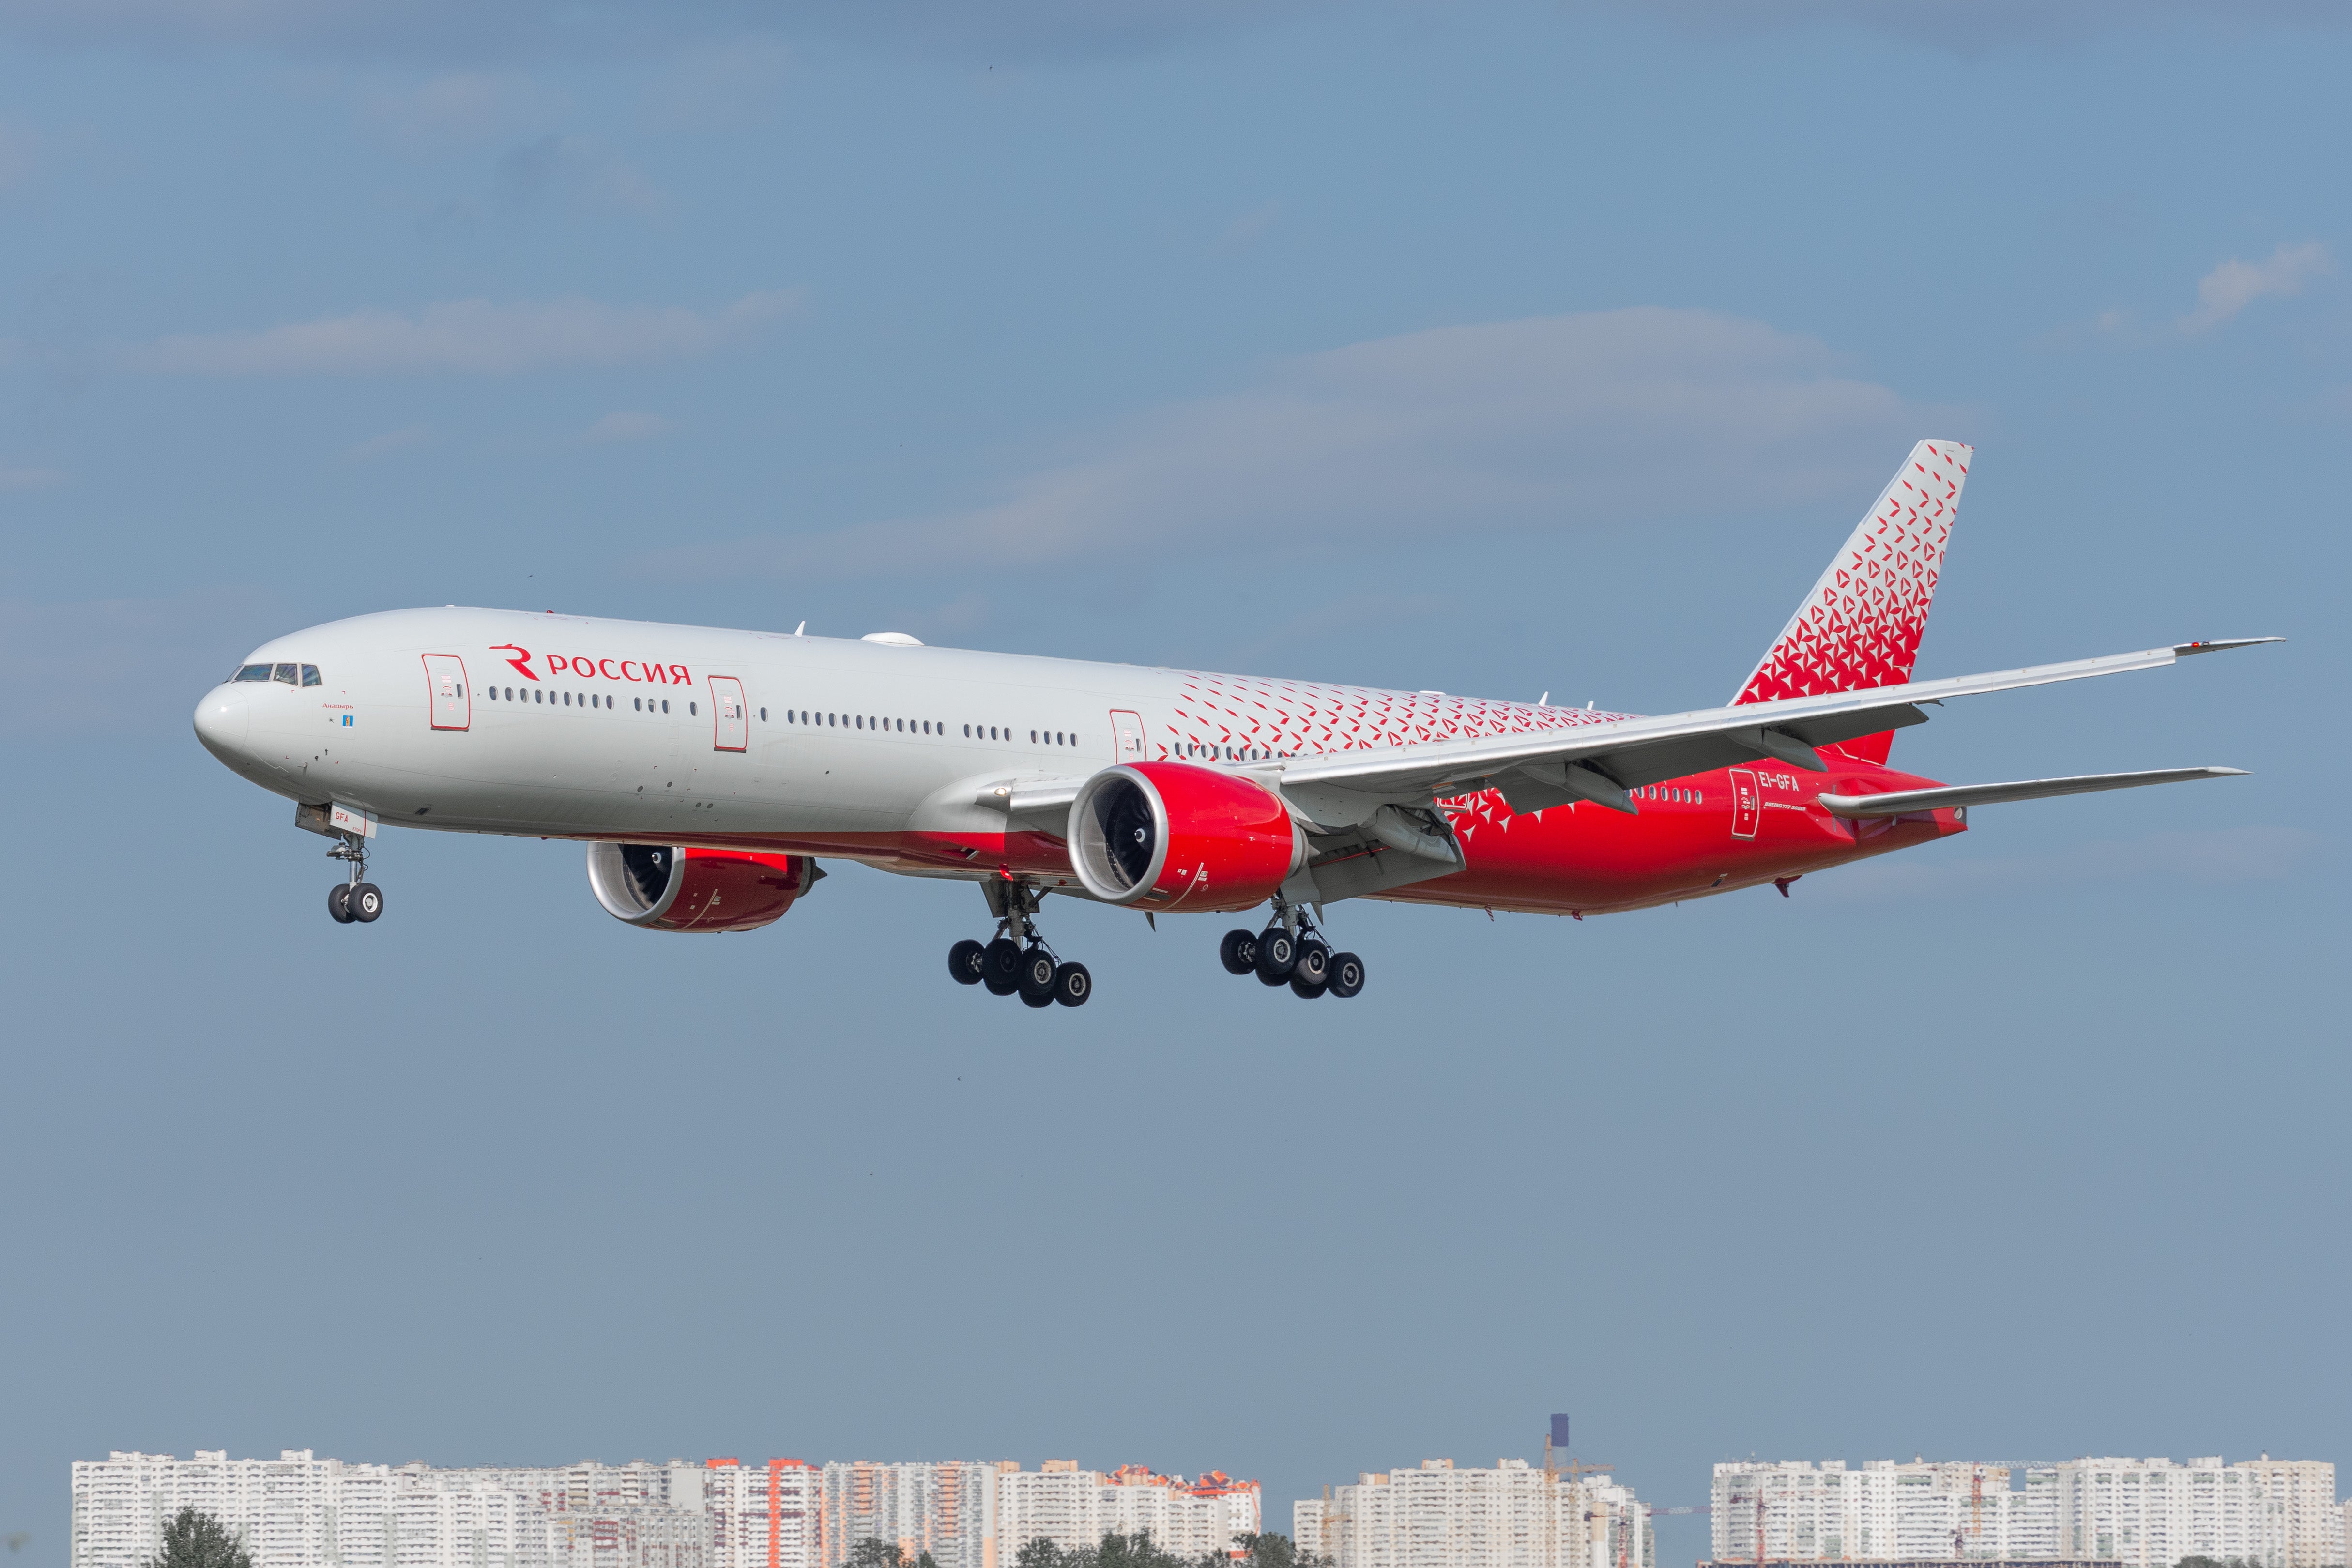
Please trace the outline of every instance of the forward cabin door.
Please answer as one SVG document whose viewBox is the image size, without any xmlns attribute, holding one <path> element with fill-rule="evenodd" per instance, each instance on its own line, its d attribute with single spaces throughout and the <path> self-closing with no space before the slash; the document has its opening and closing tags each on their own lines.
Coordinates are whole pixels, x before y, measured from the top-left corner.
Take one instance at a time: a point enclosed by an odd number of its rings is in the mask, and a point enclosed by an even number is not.
<svg viewBox="0 0 2352 1568">
<path fill-rule="evenodd" d="M 1114 737 L 1114 760 L 1121 764 L 1140 762 L 1147 758 L 1145 734 L 1142 720 L 1137 713 L 1124 710 L 1112 710 L 1109 716 Z"/>
<path fill-rule="evenodd" d="M 715 736 L 714 750 L 743 752 L 748 748 L 748 715 L 741 682 L 734 677 L 712 676 L 709 680 L 714 713 Z"/>
<path fill-rule="evenodd" d="M 432 729 L 463 731 L 470 727 L 470 698 L 462 659 L 456 655 L 428 654 L 422 656 L 427 676 Z"/>
<path fill-rule="evenodd" d="M 1735 768 L 1728 769 L 1732 800 L 1731 836 L 1736 840 L 1752 840 L 1756 837 L 1760 815 L 1760 798 L 1756 773 L 1750 768 Z"/>
</svg>

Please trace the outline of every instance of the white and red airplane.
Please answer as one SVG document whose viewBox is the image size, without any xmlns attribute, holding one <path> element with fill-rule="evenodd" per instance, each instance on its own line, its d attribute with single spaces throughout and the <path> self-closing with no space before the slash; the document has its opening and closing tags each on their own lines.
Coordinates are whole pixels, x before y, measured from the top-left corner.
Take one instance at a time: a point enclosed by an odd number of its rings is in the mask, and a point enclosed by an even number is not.
<svg viewBox="0 0 2352 1568">
<path fill-rule="evenodd" d="M 951 976 L 1038 1007 L 1085 1002 L 1092 977 L 1038 935 L 1039 899 L 1057 893 L 1155 914 L 1273 910 L 1263 931 L 1230 931 L 1220 955 L 1228 969 L 1308 997 L 1359 994 L 1365 966 L 1318 935 L 1324 907 L 1354 896 L 1571 915 L 1619 912 L 1773 883 L 1965 831 L 1969 806 L 2234 774 L 2208 767 L 1949 787 L 1888 768 L 1891 735 L 1948 698 L 2160 666 L 2186 655 L 2279 639 L 2221 640 L 1919 684 L 1910 677 L 1972 452 L 1966 444 L 1920 442 L 1728 706 L 1656 716 L 1150 667 L 930 648 L 900 632 L 848 640 L 457 607 L 388 612 L 321 625 L 266 643 L 197 706 L 197 736 L 233 771 L 297 802 L 297 824 L 331 837 L 349 873 L 328 898 L 334 920 L 373 922 L 383 902 L 364 871 L 380 824 L 583 841 L 593 894 L 616 919 L 660 931 L 736 932 L 772 923 L 814 884 L 820 857 L 980 885 L 996 934 L 951 949 Z"/>
</svg>

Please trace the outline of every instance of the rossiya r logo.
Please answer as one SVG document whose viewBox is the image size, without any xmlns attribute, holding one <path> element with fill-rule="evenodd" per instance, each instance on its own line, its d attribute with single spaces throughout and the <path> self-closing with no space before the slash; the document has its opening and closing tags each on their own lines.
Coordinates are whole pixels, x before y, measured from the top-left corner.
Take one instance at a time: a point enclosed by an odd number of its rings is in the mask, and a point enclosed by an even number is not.
<svg viewBox="0 0 2352 1568">
<path fill-rule="evenodd" d="M 637 683 L 690 685 L 694 685 L 688 667 L 681 664 L 667 664 L 646 661 L 551 654 L 543 656 L 550 666 L 550 674 L 568 674 L 575 676 Z M 493 645 L 490 652 L 510 654 L 505 661 L 525 678 L 536 682 L 541 678 L 528 664 L 534 656 L 529 649 L 514 644 Z"/>
</svg>

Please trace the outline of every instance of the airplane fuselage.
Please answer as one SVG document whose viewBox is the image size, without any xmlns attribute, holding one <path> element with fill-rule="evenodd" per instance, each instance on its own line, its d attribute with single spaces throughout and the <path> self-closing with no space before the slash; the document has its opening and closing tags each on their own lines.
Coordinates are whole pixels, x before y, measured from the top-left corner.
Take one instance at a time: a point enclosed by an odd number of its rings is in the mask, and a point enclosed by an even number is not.
<svg viewBox="0 0 2352 1568">
<path fill-rule="evenodd" d="M 198 705 L 196 728 L 209 749 L 246 779 L 299 802 L 363 810 L 387 825 L 610 842 L 681 845 L 856 860 L 895 873 L 972 879 L 1016 878 L 1045 891 L 1080 894 L 1064 834 L 983 802 L 990 787 L 1089 774 L 1119 762 L 1188 761 L 1279 789 L 1286 760 L 1461 737 L 1567 730 L 1626 716 L 1595 710 L 877 642 L 452 607 L 392 612 L 329 623 L 269 642 Z M 1823 774 L 1767 760 L 1635 789 L 1632 814 L 1582 801 L 1518 813 L 1494 789 L 1442 801 L 1465 860 L 1462 870 L 1372 895 L 1474 907 L 1578 915 L 1623 910 L 1766 883 L 1964 830 L 1964 813 L 1948 810 L 1859 821 L 1831 815 L 1817 798 L 1915 789 L 1928 781 L 1829 751 Z"/>
</svg>

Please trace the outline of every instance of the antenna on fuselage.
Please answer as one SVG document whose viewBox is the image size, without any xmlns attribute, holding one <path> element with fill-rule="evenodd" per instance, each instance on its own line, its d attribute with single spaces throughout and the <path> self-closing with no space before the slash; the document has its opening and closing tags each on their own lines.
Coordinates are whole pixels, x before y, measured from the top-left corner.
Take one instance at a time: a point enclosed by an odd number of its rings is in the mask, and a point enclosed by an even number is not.
<svg viewBox="0 0 2352 1568">
<path fill-rule="evenodd" d="M 803 636 L 805 632 L 806 622 L 804 619 L 797 627 L 793 635 L 797 637 Z"/>
</svg>

